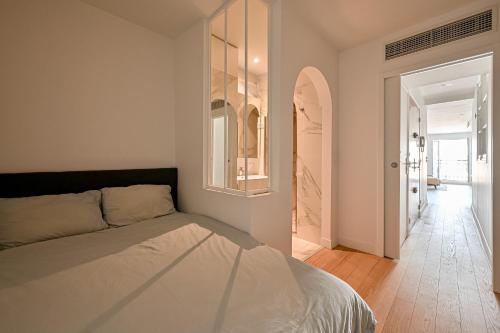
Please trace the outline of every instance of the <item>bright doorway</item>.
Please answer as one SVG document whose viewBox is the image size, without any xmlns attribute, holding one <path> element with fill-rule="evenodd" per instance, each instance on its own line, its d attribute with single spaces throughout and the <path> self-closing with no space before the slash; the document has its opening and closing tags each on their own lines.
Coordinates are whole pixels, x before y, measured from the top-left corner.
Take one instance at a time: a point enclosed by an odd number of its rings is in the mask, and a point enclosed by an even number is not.
<svg viewBox="0 0 500 333">
<path fill-rule="evenodd" d="M 331 134 L 332 108 L 330 91 L 326 80 L 319 70 L 313 67 L 306 67 L 299 74 L 295 85 L 293 103 L 293 145 L 292 190 L 292 219 L 291 223 L 292 235 L 292 256 L 303 261 L 324 247 L 331 248 L 332 213 L 331 204 L 331 163 L 332 157 Z"/>
<path fill-rule="evenodd" d="M 386 156 L 385 179 L 385 256 L 398 259 L 401 246 L 417 222 L 428 213 L 430 204 L 441 206 L 436 210 L 445 214 L 442 218 L 451 219 L 451 215 L 462 214 L 457 217 L 463 220 L 472 216 L 480 238 L 480 244 L 491 264 L 493 253 L 493 177 L 492 134 L 493 84 L 492 79 L 493 55 L 488 54 L 385 79 L 385 146 Z M 450 198 L 461 203 L 469 203 L 457 210 L 450 210 L 445 207 L 451 204 Z M 444 201 L 437 198 L 449 198 Z"/>
</svg>

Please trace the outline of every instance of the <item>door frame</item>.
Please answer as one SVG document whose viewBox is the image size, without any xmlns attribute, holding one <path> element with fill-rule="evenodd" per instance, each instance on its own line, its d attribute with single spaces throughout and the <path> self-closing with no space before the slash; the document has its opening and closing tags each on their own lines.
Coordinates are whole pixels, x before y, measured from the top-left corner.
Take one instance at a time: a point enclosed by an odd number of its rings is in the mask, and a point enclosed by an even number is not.
<svg viewBox="0 0 500 333">
<path fill-rule="evenodd" d="M 395 237 L 399 238 L 395 232 L 386 232 L 386 218 L 387 210 L 393 208 L 389 202 L 386 206 L 385 197 L 386 191 L 395 190 L 386 188 L 385 179 L 385 167 L 387 163 L 385 152 L 385 119 L 386 107 L 384 98 L 385 94 L 385 80 L 392 77 L 401 77 L 401 75 L 440 67 L 454 63 L 457 63 L 491 54 L 493 59 L 492 82 L 493 99 L 492 104 L 492 154 L 491 158 L 492 164 L 492 236 L 493 240 L 492 253 L 493 290 L 500 293 L 500 205 L 495 205 L 495 198 L 500 198 L 500 179 L 495 179 L 494 174 L 500 175 L 500 163 L 496 162 L 496 156 L 500 156 L 500 135 L 496 136 L 496 129 L 500 127 L 500 117 L 495 117 L 495 113 L 500 115 L 500 89 L 495 89 L 495 78 L 500 78 L 500 43 L 462 51 L 456 51 L 450 50 L 449 54 L 434 57 L 428 60 L 383 71 L 379 76 L 379 80 L 381 88 L 379 94 L 380 108 L 378 126 L 379 134 L 379 146 L 383 154 L 379 154 L 378 163 L 377 181 L 379 190 L 377 204 L 378 211 L 377 222 L 377 254 L 384 257 L 386 243 L 393 244 L 398 241 Z M 399 200 L 397 204 L 399 210 Z M 392 229 L 394 226 L 389 224 Z"/>
</svg>

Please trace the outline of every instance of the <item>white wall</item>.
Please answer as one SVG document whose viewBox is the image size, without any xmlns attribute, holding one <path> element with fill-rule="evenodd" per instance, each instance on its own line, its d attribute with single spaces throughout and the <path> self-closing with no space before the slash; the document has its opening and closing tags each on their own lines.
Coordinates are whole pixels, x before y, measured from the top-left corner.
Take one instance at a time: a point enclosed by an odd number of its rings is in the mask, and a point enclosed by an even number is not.
<svg viewBox="0 0 500 333">
<path fill-rule="evenodd" d="M 477 12 L 494 5 L 498 8 L 499 0 L 485 0 L 474 3 L 391 35 L 341 52 L 339 56 L 340 83 L 339 110 L 340 135 L 339 142 L 339 155 L 340 159 L 339 174 L 339 238 L 340 243 L 383 256 L 384 232 L 384 189 L 383 118 L 384 114 L 383 95 L 383 78 L 491 51 L 500 52 L 500 33 L 498 29 L 481 35 L 437 47 L 390 61 L 384 63 L 383 48 L 385 43 L 434 27 Z M 500 291 L 500 229 L 493 225 L 493 246 L 494 260 L 493 266 L 495 290 Z M 500 218 L 500 205 L 494 205 L 500 195 L 500 184 L 493 178 L 493 223 Z M 500 80 L 500 63 L 497 56 L 494 61 L 494 81 Z M 493 144 L 492 156 L 500 156 L 500 141 Z M 493 128 L 500 128 L 500 119 L 493 117 Z M 500 89 L 494 89 L 494 100 L 500 100 Z M 493 165 L 495 173 L 500 172 L 500 162 Z M 343 240 L 351 240 L 350 244 L 346 244 Z M 493 108 L 498 109 L 497 102 Z"/>
<path fill-rule="evenodd" d="M 486 159 L 481 160 L 477 159 L 477 143 L 478 137 L 477 133 L 478 123 L 477 117 L 472 117 L 472 142 L 471 146 L 472 154 L 472 206 L 474 217 L 481 235 L 483 246 L 491 261 L 493 244 L 492 206 L 492 168 L 491 157 L 492 151 L 491 146 L 492 138 L 491 123 L 492 125 L 491 98 L 491 85 L 489 81 L 490 74 L 482 83 L 483 89 L 487 92 L 488 100 L 487 120 L 488 122 L 488 146 Z M 482 96 L 477 96 L 477 88 L 476 90 L 474 107 L 481 104 L 476 104 L 478 99 L 482 100 Z M 474 109 L 472 114 L 476 114 L 478 111 Z"/>
<path fill-rule="evenodd" d="M 293 93 L 296 80 L 301 69 L 307 66 L 315 66 L 324 74 L 330 87 L 334 103 L 336 102 L 337 72 L 337 55 L 335 50 L 305 24 L 286 1 L 273 1 L 272 14 L 273 33 L 270 44 L 273 46 L 271 64 L 272 74 L 274 79 L 271 83 L 271 174 L 274 191 L 269 194 L 251 198 L 247 198 L 209 191 L 203 189 L 203 129 L 203 68 L 204 54 L 201 46 L 204 40 L 204 26 L 201 22 L 178 37 L 175 42 L 175 62 L 176 126 L 182 130 L 176 131 L 176 159 L 179 170 L 179 184 L 180 206 L 184 211 L 200 213 L 216 218 L 250 233 L 259 240 L 287 253 L 291 253 L 291 203 L 293 118 L 292 111 Z M 334 106 L 333 125 L 336 129 L 336 108 Z M 336 174 L 333 174 L 331 187 L 335 186 Z M 333 169 L 336 173 L 336 161 L 333 161 Z M 335 137 L 336 130 L 332 129 Z M 331 139 L 336 143 L 336 138 Z"/>
<path fill-rule="evenodd" d="M 463 8 L 377 40 L 341 52 L 339 56 L 340 83 L 339 108 L 339 160 L 339 234 L 338 239 L 341 244 L 372 253 L 383 255 L 383 166 L 383 78 L 413 70 L 489 51 L 497 44 L 500 39 L 498 31 L 455 42 L 394 60 L 388 62 L 384 61 L 384 43 L 425 30 L 478 11 L 499 1 L 480 1 Z"/>
<path fill-rule="evenodd" d="M 19 0 L 0 1 L 0 172 L 158 167 L 174 165 L 173 72 L 173 56 L 172 41 L 162 36 L 76 0 Z"/>
<path fill-rule="evenodd" d="M 378 211 L 377 202 L 379 193 L 377 179 L 378 157 L 382 152 L 382 147 L 377 146 L 377 140 L 380 134 L 377 127 L 379 115 L 379 109 L 381 87 L 380 80 L 381 64 L 379 43 L 372 43 L 341 52 L 339 58 L 339 73 L 340 77 L 339 100 L 339 123 L 343 125 L 339 127 L 339 204 L 339 220 L 338 239 L 340 244 L 375 254 L 377 236 L 376 222 Z"/>
</svg>

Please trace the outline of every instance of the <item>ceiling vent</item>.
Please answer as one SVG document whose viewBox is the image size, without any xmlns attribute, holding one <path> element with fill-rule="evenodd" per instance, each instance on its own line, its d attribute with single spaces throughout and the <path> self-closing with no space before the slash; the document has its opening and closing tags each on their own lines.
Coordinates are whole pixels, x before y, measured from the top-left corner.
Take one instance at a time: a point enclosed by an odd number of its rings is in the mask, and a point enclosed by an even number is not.
<svg viewBox="0 0 500 333">
<path fill-rule="evenodd" d="M 444 44 L 485 32 L 493 30 L 493 10 L 491 9 L 472 16 L 435 28 L 401 40 L 390 43 L 385 46 L 385 59 L 389 60 Z"/>
</svg>

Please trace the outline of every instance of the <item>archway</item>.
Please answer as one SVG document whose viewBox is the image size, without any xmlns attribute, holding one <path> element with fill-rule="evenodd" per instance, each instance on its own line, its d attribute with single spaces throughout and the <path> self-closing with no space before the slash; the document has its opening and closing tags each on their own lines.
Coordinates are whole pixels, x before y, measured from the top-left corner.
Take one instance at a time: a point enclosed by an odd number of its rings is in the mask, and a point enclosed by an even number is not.
<svg viewBox="0 0 500 333">
<path fill-rule="evenodd" d="M 252 104 L 248 104 L 246 116 L 247 118 L 246 124 L 247 128 L 247 153 L 249 158 L 258 158 L 258 138 L 258 126 L 260 114 L 259 110 L 256 106 Z M 244 131 L 245 122 L 244 117 L 245 114 L 243 106 L 238 113 L 238 157 L 242 158 L 245 156 Z"/>
<path fill-rule="evenodd" d="M 293 101 L 294 123 L 293 153 L 292 200 L 292 253 L 296 258 L 304 260 L 323 247 L 332 248 L 332 127 L 332 104 L 329 86 L 324 76 L 316 67 L 305 67 L 298 75 L 296 82 Z"/>
</svg>

